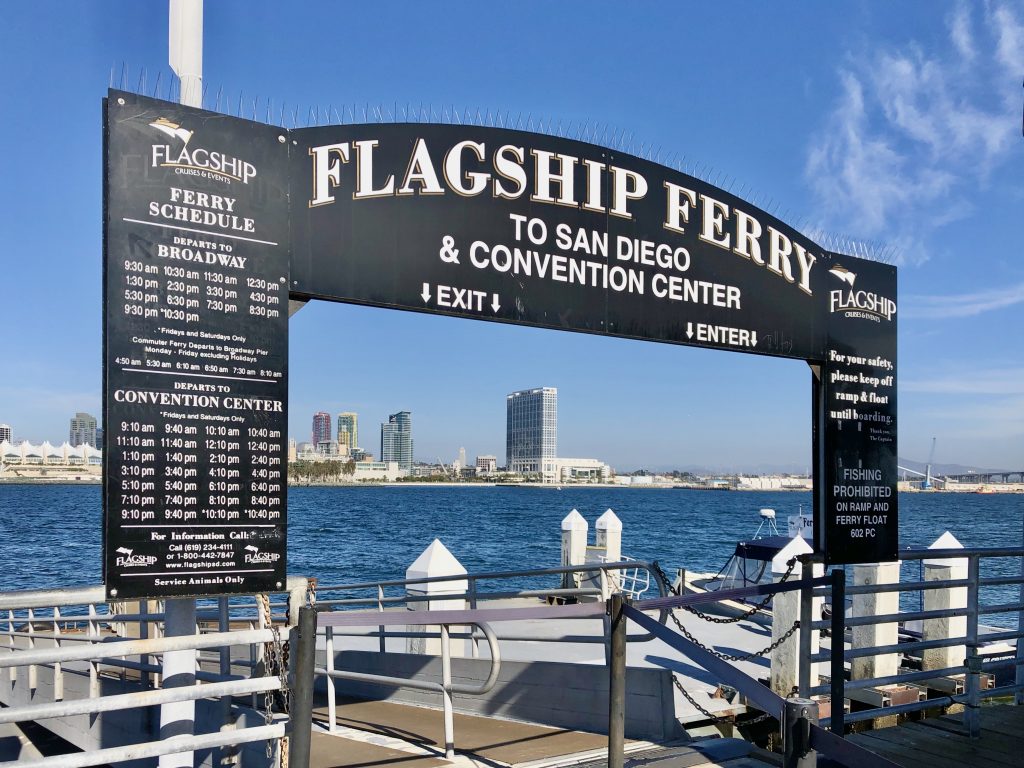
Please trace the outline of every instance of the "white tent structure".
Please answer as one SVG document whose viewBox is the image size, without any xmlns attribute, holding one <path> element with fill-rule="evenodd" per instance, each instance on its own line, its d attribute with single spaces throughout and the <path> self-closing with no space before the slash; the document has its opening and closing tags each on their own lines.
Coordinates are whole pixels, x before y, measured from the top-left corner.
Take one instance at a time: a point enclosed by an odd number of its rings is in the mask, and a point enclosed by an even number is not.
<svg viewBox="0 0 1024 768">
<path fill-rule="evenodd" d="M 15 466 L 39 465 L 44 466 L 66 466 L 101 465 L 103 452 L 87 444 L 75 447 L 66 442 L 57 447 L 47 441 L 38 446 L 27 441 L 16 444 L 4 440 L 0 445 L 0 462 L 6 465 Z"/>
</svg>

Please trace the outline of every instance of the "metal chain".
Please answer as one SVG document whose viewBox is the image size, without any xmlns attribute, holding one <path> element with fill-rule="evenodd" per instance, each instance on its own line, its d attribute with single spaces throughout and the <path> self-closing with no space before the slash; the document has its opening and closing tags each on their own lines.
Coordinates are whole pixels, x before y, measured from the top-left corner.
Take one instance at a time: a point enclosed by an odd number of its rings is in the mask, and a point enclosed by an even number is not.
<svg viewBox="0 0 1024 768">
<path fill-rule="evenodd" d="M 768 595 L 760 602 L 741 614 L 734 617 L 720 617 L 707 614 L 692 606 L 682 606 L 685 610 L 710 623 L 721 624 L 735 623 L 752 617 L 760 611 L 765 609 L 772 601 L 774 593 Z M 654 567 L 668 586 L 671 593 L 678 596 L 682 595 L 683 585 L 678 588 L 672 587 L 668 576 L 658 562 L 654 562 Z M 785 583 L 794 572 L 798 560 L 794 557 L 787 562 L 787 570 L 777 583 Z"/>
<path fill-rule="evenodd" d="M 699 712 L 713 722 L 717 724 L 735 724 L 735 716 L 722 716 L 714 714 L 698 703 L 689 693 L 675 674 L 673 674 L 672 679 L 675 686 L 689 703 Z M 743 726 L 754 725 L 762 722 L 773 717 L 767 713 L 762 713 L 756 717 L 743 721 Z"/>
<path fill-rule="evenodd" d="M 669 611 L 669 615 L 681 633 L 689 640 L 703 650 L 721 659 L 732 662 L 741 661 L 746 661 L 769 654 L 790 638 L 800 628 L 800 622 L 796 621 L 783 635 L 762 650 L 746 654 L 723 654 L 702 643 L 687 630 L 673 611 Z"/>
<path fill-rule="evenodd" d="M 280 746 L 279 749 L 280 754 L 279 763 L 279 768 L 288 768 L 289 762 L 289 736 L 282 736 L 279 741 Z"/>
<path fill-rule="evenodd" d="M 280 683 L 279 693 L 281 700 L 281 708 L 286 715 L 290 712 L 290 691 L 287 678 L 288 664 L 288 643 L 282 643 L 279 627 L 273 624 L 269 595 L 261 593 L 255 596 L 262 623 L 271 630 L 273 641 L 264 644 L 264 667 L 266 676 L 277 675 Z M 272 692 L 267 692 L 264 697 L 264 718 L 267 725 L 272 725 L 274 712 L 274 696 Z M 287 767 L 287 739 L 283 737 L 280 741 L 281 768 Z M 270 760 L 273 756 L 273 746 L 269 739 L 266 744 L 266 757 Z"/>
<path fill-rule="evenodd" d="M 800 622 L 796 621 L 781 637 L 762 650 L 748 654 L 723 654 L 701 642 L 689 632 L 675 614 L 675 609 L 667 612 L 679 630 L 688 640 L 707 652 L 717 657 L 730 662 L 745 661 L 769 654 L 789 639 L 800 628 Z M 734 623 L 751 617 L 768 606 L 774 597 L 773 593 L 768 595 L 760 602 L 736 617 L 719 617 L 706 614 L 691 606 L 682 606 L 689 612 L 701 619 L 712 623 L 721 624 Z M 712 713 L 696 701 L 685 688 L 674 673 L 672 679 L 675 686 L 686 700 L 701 714 L 716 724 L 735 724 L 735 717 L 725 717 Z M 678 596 L 682 594 L 682 583 L 678 589 L 674 587 L 659 563 L 655 562 L 654 567 L 660 576 L 668 586 L 671 593 Z M 785 583 L 794 572 L 797 560 L 794 556 L 787 563 L 787 570 L 777 583 Z M 748 726 L 758 724 L 774 717 L 768 713 L 763 713 L 755 717 L 743 721 L 743 725 Z"/>
</svg>

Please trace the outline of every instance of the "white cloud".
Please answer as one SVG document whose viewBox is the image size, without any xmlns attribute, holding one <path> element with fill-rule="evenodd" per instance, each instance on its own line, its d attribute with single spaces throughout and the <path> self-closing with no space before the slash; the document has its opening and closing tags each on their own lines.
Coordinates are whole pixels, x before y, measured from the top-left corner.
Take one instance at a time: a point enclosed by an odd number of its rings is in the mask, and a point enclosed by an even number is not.
<svg viewBox="0 0 1024 768">
<path fill-rule="evenodd" d="M 927 258 L 926 238 L 949 222 L 948 210 L 963 209 L 971 188 L 985 183 L 992 169 L 1009 159 L 1018 139 L 1020 80 L 1024 65 L 1024 27 L 1006 4 L 980 6 L 960 4 L 947 21 L 948 42 L 925 49 L 919 41 L 851 54 L 844 69 L 838 73 L 840 90 L 831 113 L 808 149 L 806 173 L 826 215 L 823 227 L 901 245 L 902 263 L 919 263 Z M 971 15 L 979 9 L 985 18 L 978 35 Z"/>
<path fill-rule="evenodd" d="M 1024 303 L 1024 282 L 1007 287 L 958 295 L 920 296 L 910 295 L 902 298 L 900 313 L 902 317 L 910 319 L 937 319 L 970 317 L 986 312 Z"/>
<path fill-rule="evenodd" d="M 930 376 L 926 379 L 902 379 L 898 387 L 904 392 L 957 395 L 1014 396 L 1024 399 L 1024 368 L 1011 368 L 973 369 L 969 371 L 943 373 Z M 1023 409 L 1019 414 L 1024 415 Z M 1003 411 L 1004 415 L 1009 412 Z"/>
<path fill-rule="evenodd" d="M 1024 27 L 1010 9 L 1003 5 L 995 7 L 987 20 L 997 39 L 997 58 L 1005 68 L 1019 71 L 1024 60 Z"/>
<path fill-rule="evenodd" d="M 971 25 L 970 13 L 966 4 L 960 3 L 948 21 L 950 36 L 956 49 L 963 60 L 969 63 L 973 61 L 976 55 Z"/>
</svg>

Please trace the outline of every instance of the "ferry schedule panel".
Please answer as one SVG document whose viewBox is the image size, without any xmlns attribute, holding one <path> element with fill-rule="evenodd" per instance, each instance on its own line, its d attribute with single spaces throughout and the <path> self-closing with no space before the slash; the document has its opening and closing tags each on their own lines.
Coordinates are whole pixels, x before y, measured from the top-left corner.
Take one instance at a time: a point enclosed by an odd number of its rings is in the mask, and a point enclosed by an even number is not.
<svg viewBox="0 0 1024 768">
<path fill-rule="evenodd" d="M 278 128 L 111 90 L 106 103 L 104 350 L 104 451 L 105 471 L 104 576 L 109 598 L 187 596 L 271 591 L 283 587 L 286 571 L 286 471 L 288 251 L 287 140 Z"/>
</svg>

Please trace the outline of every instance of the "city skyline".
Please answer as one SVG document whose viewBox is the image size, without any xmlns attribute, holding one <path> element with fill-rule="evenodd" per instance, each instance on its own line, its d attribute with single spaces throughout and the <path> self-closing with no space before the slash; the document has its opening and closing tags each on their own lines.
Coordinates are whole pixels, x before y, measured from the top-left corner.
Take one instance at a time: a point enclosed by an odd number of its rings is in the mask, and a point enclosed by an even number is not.
<svg viewBox="0 0 1024 768">
<path fill-rule="evenodd" d="M 874 243 L 868 250 L 897 260 L 899 271 L 899 455 L 923 462 L 937 437 L 936 462 L 1011 469 L 1024 464 L 1024 341 L 1004 331 L 1024 324 L 1024 264 L 1015 258 L 1020 204 L 1024 193 L 1016 162 L 1021 146 L 1019 72 L 1024 68 L 1024 13 L 1018 3 L 837 4 L 817 9 L 811 22 L 801 6 L 649 7 L 635 11 L 598 3 L 521 6 L 522 21 L 531 31 L 517 57 L 507 57 L 508 34 L 502 8 L 483 7 L 439 21 L 431 8 L 386 3 L 350 8 L 350 21 L 366 31 L 339 47 L 330 25 L 307 22 L 333 13 L 331 6 L 308 3 L 295 15 L 264 2 L 207 4 L 205 74 L 210 108 L 221 92 L 259 101 L 260 120 L 272 98 L 276 119 L 302 123 L 308 107 L 331 104 L 348 122 L 379 119 L 422 120 L 421 113 L 520 117 L 533 130 L 592 135 L 599 144 L 620 143 L 727 188 L 813 237 L 817 233 Z M 426 457 L 501 453 L 505 421 L 494 407 L 509 391 L 546 380 L 565 391 L 560 454 L 599 456 L 617 468 L 702 465 L 742 468 L 782 465 L 805 471 L 811 459 L 809 372 L 805 363 L 312 301 L 290 320 L 290 435 L 304 435 L 315 410 L 360 412 L 373 425 L 400 406 L 417 414 L 417 453 Z M 7 103 L 59 105 L 62 120 L 9 120 L 0 125 L 0 140 L 12 149 L 2 203 L 9 316 L 47 318 L 22 325 L 0 343 L 8 374 L 0 385 L 0 417 L 20 439 L 62 442 L 71 413 L 101 413 L 102 141 L 99 106 L 115 62 L 125 62 L 125 87 L 166 82 L 166 6 L 126 2 L 59 4 L 43 2 L 9 8 L 1 54 Z M 680 79 L 667 51 L 683 51 L 702 76 Z M 47 226 L 47 211 L 61 210 L 61 226 Z M 617 42 L 594 58 L 594 40 Z"/>
</svg>

